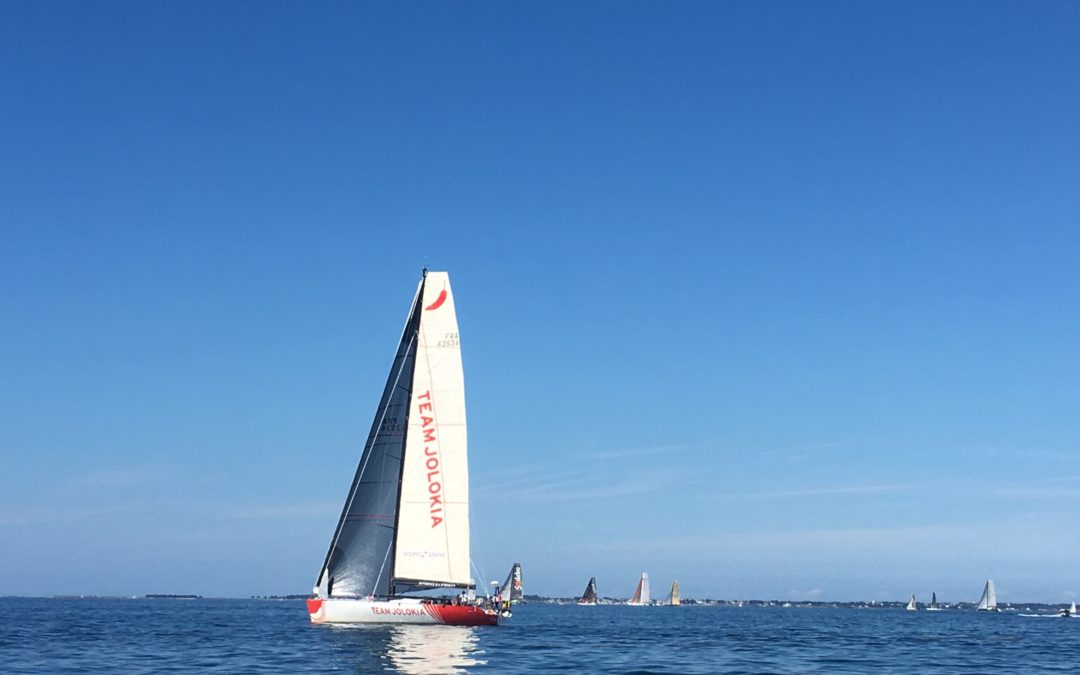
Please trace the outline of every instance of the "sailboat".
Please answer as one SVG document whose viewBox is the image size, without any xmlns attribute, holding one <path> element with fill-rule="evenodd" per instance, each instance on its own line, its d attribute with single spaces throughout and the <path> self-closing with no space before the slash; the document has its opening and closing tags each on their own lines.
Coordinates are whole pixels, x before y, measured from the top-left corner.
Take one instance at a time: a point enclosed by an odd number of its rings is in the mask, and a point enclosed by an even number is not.
<svg viewBox="0 0 1080 675">
<path fill-rule="evenodd" d="M 936 599 L 936 592 L 932 592 L 932 597 L 931 601 L 929 605 L 926 609 L 928 611 L 941 611 L 942 608 L 937 604 Z"/>
<path fill-rule="evenodd" d="M 597 605 L 598 600 L 595 577 L 591 577 L 582 596 L 581 597 L 578 602 L 579 605 Z"/>
<path fill-rule="evenodd" d="M 668 598 L 668 605 L 673 606 L 677 606 L 681 605 L 681 600 L 678 581 L 674 579 Z"/>
<path fill-rule="evenodd" d="M 499 600 L 505 607 L 511 604 L 517 604 L 523 602 L 523 591 L 521 565 L 520 563 L 514 563 L 510 572 L 500 591 Z"/>
<path fill-rule="evenodd" d="M 1075 600 L 1071 605 L 1069 612 L 1070 616 L 1076 617 L 1078 614 L 1077 606 Z"/>
<path fill-rule="evenodd" d="M 914 594 L 913 593 L 906 607 L 906 611 L 917 611 L 918 609 L 916 601 Z"/>
<path fill-rule="evenodd" d="M 978 604 L 975 610 L 982 611 L 991 611 L 995 612 L 1000 611 L 997 606 L 996 591 L 992 580 L 988 580 L 985 585 L 982 595 Z"/>
<path fill-rule="evenodd" d="M 649 581 L 647 573 L 643 573 L 639 581 L 631 598 L 626 605 L 637 606 L 648 605 L 650 602 Z"/>
<path fill-rule="evenodd" d="M 409 311 L 375 417 L 307 608 L 312 623 L 376 623 L 496 625 L 497 612 L 469 603 L 476 587 L 470 571 L 468 473 L 464 383 L 454 299 L 446 272 L 424 272 Z M 406 595 L 439 587 L 461 591 L 454 601 Z"/>
</svg>

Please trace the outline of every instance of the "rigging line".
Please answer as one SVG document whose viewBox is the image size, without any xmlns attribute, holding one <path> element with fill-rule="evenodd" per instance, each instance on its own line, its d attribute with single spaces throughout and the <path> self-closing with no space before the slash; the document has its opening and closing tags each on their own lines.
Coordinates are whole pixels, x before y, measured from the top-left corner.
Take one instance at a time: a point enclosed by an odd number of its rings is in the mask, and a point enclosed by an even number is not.
<svg viewBox="0 0 1080 675">
<path fill-rule="evenodd" d="M 490 599 L 492 597 L 490 594 L 489 587 L 484 579 L 487 578 L 481 574 L 475 563 L 470 559 L 470 564 L 473 571 L 481 581 L 479 585 L 484 588 L 484 596 Z"/>
<path fill-rule="evenodd" d="M 394 545 L 395 533 L 392 533 L 390 539 L 390 545 L 388 546 L 378 573 L 374 580 L 374 585 L 369 594 L 374 596 L 377 589 L 388 559 L 389 557 L 390 551 L 394 549 Z M 388 579 L 388 595 L 393 596 L 394 594 L 394 586 L 393 579 Z"/>
</svg>

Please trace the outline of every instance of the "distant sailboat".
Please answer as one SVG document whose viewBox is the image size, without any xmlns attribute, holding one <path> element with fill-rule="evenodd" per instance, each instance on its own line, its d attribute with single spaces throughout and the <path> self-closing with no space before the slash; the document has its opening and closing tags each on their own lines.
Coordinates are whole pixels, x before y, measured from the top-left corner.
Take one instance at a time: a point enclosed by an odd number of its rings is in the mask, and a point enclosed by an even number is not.
<svg viewBox="0 0 1080 675">
<path fill-rule="evenodd" d="M 941 611 L 941 607 L 939 607 L 936 601 L 936 592 L 932 592 L 932 598 L 930 604 L 926 609 L 929 611 Z"/>
<path fill-rule="evenodd" d="M 578 602 L 579 605 L 597 605 L 598 600 L 595 577 L 591 577 L 582 596 L 581 597 Z"/>
<path fill-rule="evenodd" d="M 647 573 L 643 573 L 636 587 L 633 595 L 627 604 L 633 606 L 640 606 L 650 604 L 649 580 Z"/>
<path fill-rule="evenodd" d="M 906 611 L 917 611 L 918 609 L 916 601 L 914 594 L 913 594 L 910 599 L 906 607 Z"/>
<path fill-rule="evenodd" d="M 514 563 L 510 572 L 500 591 L 499 600 L 505 606 L 509 604 L 517 604 L 523 601 L 523 591 L 521 567 L 521 563 Z"/>
<path fill-rule="evenodd" d="M 674 579 L 668 598 L 668 604 L 672 606 L 677 606 L 681 605 L 681 600 L 678 581 Z"/>
<path fill-rule="evenodd" d="M 1072 602 L 1069 612 L 1071 616 L 1077 616 L 1078 612 L 1076 602 Z"/>
<path fill-rule="evenodd" d="M 456 589 L 463 601 L 476 591 L 470 572 L 469 500 L 464 383 L 455 305 L 447 273 L 425 271 L 414 297 L 365 447 L 307 607 L 312 623 L 382 623 L 496 625 L 498 613 L 466 602 L 445 602 L 404 594 L 434 588 Z"/>
<path fill-rule="evenodd" d="M 1000 611 L 997 606 L 996 592 L 993 580 L 988 580 L 985 585 L 983 593 L 976 609 L 979 611 L 991 611 L 995 612 Z"/>
</svg>

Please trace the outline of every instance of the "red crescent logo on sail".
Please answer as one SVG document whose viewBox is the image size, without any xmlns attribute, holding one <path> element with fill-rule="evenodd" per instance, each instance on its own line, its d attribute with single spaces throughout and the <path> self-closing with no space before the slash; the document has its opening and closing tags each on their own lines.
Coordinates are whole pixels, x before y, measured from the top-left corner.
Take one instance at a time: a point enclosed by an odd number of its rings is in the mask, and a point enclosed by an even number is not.
<svg viewBox="0 0 1080 675">
<path fill-rule="evenodd" d="M 446 300 L 448 296 L 447 291 L 444 289 L 440 291 L 438 296 L 434 302 L 425 308 L 428 311 L 437 309 L 443 305 Z"/>
</svg>

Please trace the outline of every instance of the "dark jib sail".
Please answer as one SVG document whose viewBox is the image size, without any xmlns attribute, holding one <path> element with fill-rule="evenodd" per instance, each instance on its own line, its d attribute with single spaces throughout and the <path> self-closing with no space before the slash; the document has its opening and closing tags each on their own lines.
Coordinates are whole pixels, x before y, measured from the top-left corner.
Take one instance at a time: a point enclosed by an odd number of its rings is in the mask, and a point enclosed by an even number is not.
<svg viewBox="0 0 1080 675">
<path fill-rule="evenodd" d="M 595 604 L 597 601 L 597 594 L 595 577 L 591 577 L 583 594 L 579 602 L 582 604 Z"/>
<path fill-rule="evenodd" d="M 501 589 L 499 596 L 499 600 L 503 602 L 516 603 L 521 602 L 523 598 L 523 591 L 521 567 L 520 563 L 515 562 L 508 576 Z"/>
<path fill-rule="evenodd" d="M 316 585 L 317 594 L 323 597 L 359 597 L 392 595 L 391 580 L 394 555 L 393 546 L 398 506 L 397 502 L 412 386 L 424 283 L 422 282 L 414 299 L 362 456 Z"/>
</svg>

